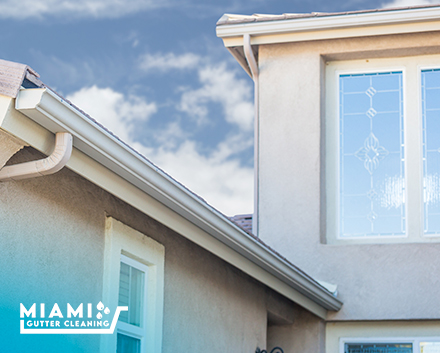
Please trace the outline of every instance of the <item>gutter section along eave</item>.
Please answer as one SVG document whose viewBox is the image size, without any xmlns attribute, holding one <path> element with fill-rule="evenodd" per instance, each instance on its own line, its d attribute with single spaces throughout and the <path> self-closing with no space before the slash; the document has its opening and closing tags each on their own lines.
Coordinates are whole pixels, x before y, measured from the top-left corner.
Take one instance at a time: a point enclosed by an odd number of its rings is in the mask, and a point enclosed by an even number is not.
<svg viewBox="0 0 440 353">
<path fill-rule="evenodd" d="M 358 13 L 350 14 L 341 13 L 327 16 L 274 20 L 227 24 L 221 24 L 216 26 L 216 32 L 217 36 L 225 40 L 231 37 L 241 37 L 245 34 L 249 34 L 253 37 L 261 36 L 321 31 L 347 29 L 359 27 L 385 26 L 389 29 L 384 29 L 382 34 L 393 33 L 393 25 L 416 23 L 438 22 L 440 15 L 440 7 L 429 8 L 425 8 L 394 10 L 379 12 Z M 370 35 L 369 30 L 364 28 L 365 35 Z M 432 26 L 428 26 L 425 30 L 433 30 Z M 327 37 L 322 33 L 322 40 Z M 316 39 L 320 39 L 318 34 Z M 418 30 L 422 31 L 423 27 Z"/>
<path fill-rule="evenodd" d="M 326 310 L 338 310 L 343 306 L 341 302 L 309 276 L 274 253 L 262 244 L 239 228 L 223 215 L 183 187 L 173 179 L 74 107 L 50 90 L 46 89 L 25 89 L 21 90 L 16 100 L 16 109 L 51 132 L 67 131 L 74 135 L 74 147 L 160 202 L 239 254 L 311 300 Z"/>
</svg>

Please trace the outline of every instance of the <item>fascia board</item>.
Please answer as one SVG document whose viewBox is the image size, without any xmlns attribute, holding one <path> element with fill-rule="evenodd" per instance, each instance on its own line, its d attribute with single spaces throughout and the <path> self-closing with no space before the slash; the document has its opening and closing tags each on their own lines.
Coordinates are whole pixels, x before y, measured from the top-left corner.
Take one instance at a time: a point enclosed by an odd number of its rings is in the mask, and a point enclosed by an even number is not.
<svg viewBox="0 0 440 353">
<path fill-rule="evenodd" d="M 354 14 L 345 14 L 316 17 L 301 18 L 286 20 L 265 21 L 246 23 L 217 25 L 216 30 L 217 36 L 226 39 L 229 37 L 237 37 L 246 34 L 253 36 L 273 35 L 300 32 L 307 32 L 322 31 L 322 38 L 326 37 L 325 30 L 345 29 L 359 27 L 364 27 L 364 35 L 369 35 L 369 27 L 380 26 L 387 26 L 389 33 L 394 33 L 391 25 L 427 22 L 438 22 L 440 17 L 440 8 L 420 8 L 422 9 L 400 10 L 393 10 L 381 12 L 362 13 Z M 381 34 L 388 34 L 385 28 Z M 318 36 L 314 39 L 320 39 Z"/>
<path fill-rule="evenodd" d="M 343 303 L 309 277 L 282 259 L 271 252 L 260 243 L 232 223 L 224 216 L 191 193 L 147 160 L 141 157 L 119 140 L 113 136 L 57 95 L 48 89 L 22 89 L 16 100 L 16 109 L 53 133 L 64 131 L 69 132 L 74 136 L 74 147 L 97 162 L 194 224 L 205 232 L 280 280 L 327 310 L 339 310 Z M 190 239 L 191 235 L 182 234 Z"/>
</svg>

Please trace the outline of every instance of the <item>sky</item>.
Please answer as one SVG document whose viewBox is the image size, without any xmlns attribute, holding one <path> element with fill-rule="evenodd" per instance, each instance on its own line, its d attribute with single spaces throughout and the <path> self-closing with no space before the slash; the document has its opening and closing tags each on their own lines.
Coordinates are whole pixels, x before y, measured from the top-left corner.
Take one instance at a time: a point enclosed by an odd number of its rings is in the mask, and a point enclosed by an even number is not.
<svg viewBox="0 0 440 353">
<path fill-rule="evenodd" d="M 245 14 L 263 13 L 268 14 L 347 11 L 388 7 L 432 4 L 431 0 L 349 0 L 345 1 L 261 0 L 161 0 L 0 0 L 0 36 L 1 58 L 26 64 L 39 73 L 43 82 L 70 100 L 151 161 L 220 211 L 229 216 L 253 212 L 253 82 L 225 48 L 215 33 L 216 22 L 224 13 Z"/>
</svg>

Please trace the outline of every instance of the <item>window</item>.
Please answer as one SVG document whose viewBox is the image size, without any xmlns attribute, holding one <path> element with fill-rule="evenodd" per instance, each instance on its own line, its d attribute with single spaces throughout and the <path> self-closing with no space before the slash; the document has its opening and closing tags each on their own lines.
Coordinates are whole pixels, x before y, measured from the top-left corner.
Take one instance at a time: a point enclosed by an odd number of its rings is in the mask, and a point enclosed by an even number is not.
<svg viewBox="0 0 440 353">
<path fill-rule="evenodd" d="M 378 338 L 380 339 L 369 338 L 365 339 L 359 338 L 354 339 L 350 338 L 343 338 L 341 341 L 340 353 L 344 353 L 438 353 L 440 349 L 440 341 L 436 338 L 429 337 L 425 338 L 421 337 L 409 337 L 407 338 Z"/>
<path fill-rule="evenodd" d="M 424 204 L 424 226 L 426 234 L 433 235 L 440 233 L 440 177 L 439 173 L 440 169 L 440 69 L 426 69 L 421 71 L 421 96 L 422 112 L 423 170 Z"/>
<path fill-rule="evenodd" d="M 411 343 L 352 343 L 345 343 L 344 353 L 413 353 L 413 348 Z"/>
<path fill-rule="evenodd" d="M 107 217 L 104 254 L 104 268 L 103 301 L 110 308 L 120 306 L 128 306 L 128 311 L 121 312 L 115 333 L 111 335 L 101 335 L 101 352 L 133 353 L 158 353 L 162 351 L 162 334 L 164 295 L 164 247 L 156 241 L 118 221 L 111 217 Z"/>
<path fill-rule="evenodd" d="M 145 319 L 147 315 L 146 299 L 147 287 L 146 289 L 148 267 L 124 255 L 121 255 L 119 283 L 119 295 L 118 306 L 128 306 L 128 311 L 121 312 L 119 319 L 117 337 L 117 353 L 139 353 L 144 351 L 145 339 L 146 334 L 144 329 L 145 325 Z"/>
<path fill-rule="evenodd" d="M 332 243 L 352 241 L 356 242 L 431 241 L 440 234 L 440 56 L 432 56 L 329 62 L 326 71 L 326 184 L 327 206 L 327 242 Z"/>
</svg>

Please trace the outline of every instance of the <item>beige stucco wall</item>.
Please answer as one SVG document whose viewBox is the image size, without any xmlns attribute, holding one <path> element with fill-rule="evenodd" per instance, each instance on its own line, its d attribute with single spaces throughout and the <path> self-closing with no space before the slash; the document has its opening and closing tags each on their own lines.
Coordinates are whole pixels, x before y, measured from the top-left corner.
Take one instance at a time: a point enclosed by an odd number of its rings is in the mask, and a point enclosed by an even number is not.
<svg viewBox="0 0 440 353">
<path fill-rule="evenodd" d="M 324 152 L 325 140 L 324 122 L 325 116 L 325 98 L 324 83 L 326 60 L 339 60 L 439 53 L 438 41 L 440 37 L 438 32 L 395 36 L 371 37 L 268 45 L 259 46 L 260 88 L 259 101 L 260 126 L 259 149 L 259 237 L 315 278 L 338 284 L 339 296 L 345 304 L 339 313 L 330 313 L 329 318 L 333 320 L 420 319 L 440 318 L 440 307 L 436 305 L 440 284 L 435 274 L 440 269 L 439 244 L 394 244 L 330 245 L 325 243 L 325 156 Z"/>
<path fill-rule="evenodd" d="M 282 348 L 285 353 L 312 353 L 325 352 L 325 324 L 322 320 L 318 320 L 314 315 L 303 311 L 297 315 L 293 323 L 281 323 L 269 325 L 267 337 L 268 341 L 267 344 L 268 352 L 278 346 Z"/>
<path fill-rule="evenodd" d="M 65 168 L 55 175 L 15 182 L 0 183 L 0 270 L 5 285 L 0 286 L 0 301 L 3 308 L 22 302 L 29 306 L 35 302 L 54 302 L 85 303 L 99 301 L 102 293 L 104 254 L 105 220 L 107 215 L 150 237 L 165 247 L 165 284 L 163 338 L 163 352 L 254 352 L 257 346 L 264 349 L 266 345 L 267 310 L 295 321 L 304 311 L 279 295 L 274 302 L 274 292 L 208 252 Z M 59 342 L 66 351 L 74 348 L 83 351 L 97 352 L 99 348 L 99 335 L 73 335 L 67 338 L 48 336 L 44 352 L 55 351 L 60 348 L 52 346 L 52 342 Z M 19 336 L 15 326 L 10 326 L 11 339 L 19 341 L 16 352 L 33 345 L 34 337 Z M 16 155 L 10 163 L 40 158 L 40 154 L 26 147 Z M 310 315 L 315 325 L 323 324 L 316 316 Z"/>
</svg>

